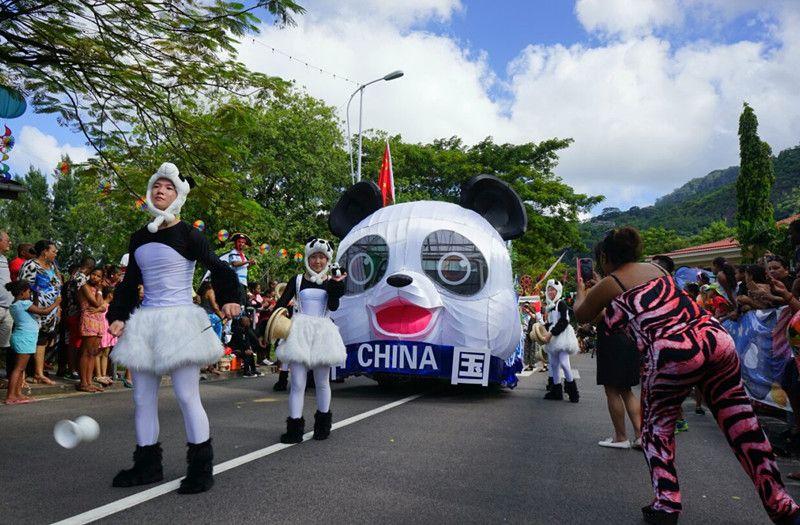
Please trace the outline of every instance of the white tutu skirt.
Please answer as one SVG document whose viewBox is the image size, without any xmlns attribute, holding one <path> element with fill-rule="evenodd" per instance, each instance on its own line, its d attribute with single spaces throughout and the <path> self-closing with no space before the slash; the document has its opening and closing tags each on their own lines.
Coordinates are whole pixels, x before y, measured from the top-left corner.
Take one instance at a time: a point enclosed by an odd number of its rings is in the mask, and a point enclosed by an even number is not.
<svg viewBox="0 0 800 525">
<path fill-rule="evenodd" d="M 141 307 L 133 312 L 126 324 L 123 332 L 111 354 L 113 361 L 123 365 L 132 370 L 162 374 L 183 366 L 190 365 L 204 366 L 216 362 L 223 354 L 223 345 L 213 329 L 204 330 L 211 325 L 208 315 L 201 307 L 194 305 L 183 305 L 168 307 Z"/>
<path fill-rule="evenodd" d="M 545 347 L 545 352 L 567 352 L 571 355 L 578 353 L 579 349 L 578 341 L 572 325 L 568 325 L 566 329 L 556 337 L 555 335 Z"/>
<path fill-rule="evenodd" d="M 284 363 L 299 363 L 311 368 L 326 366 L 342 365 L 346 360 L 346 349 L 336 325 L 328 317 L 317 317 L 296 313 L 292 318 L 292 324 L 289 334 L 286 339 L 279 344 L 276 351 L 277 358 Z"/>
</svg>

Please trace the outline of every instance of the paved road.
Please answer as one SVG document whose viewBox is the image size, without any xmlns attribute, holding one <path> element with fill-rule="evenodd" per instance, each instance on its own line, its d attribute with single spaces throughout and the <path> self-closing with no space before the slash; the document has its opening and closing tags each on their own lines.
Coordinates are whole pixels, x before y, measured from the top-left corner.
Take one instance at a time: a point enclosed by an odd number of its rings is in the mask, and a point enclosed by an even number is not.
<svg viewBox="0 0 800 525">
<path fill-rule="evenodd" d="M 334 385 L 334 421 L 342 421 L 419 393 L 423 396 L 335 430 L 327 442 L 312 441 L 285 448 L 217 475 L 214 490 L 198 496 L 180 496 L 171 491 L 103 519 L 110 523 L 375 523 L 641 523 L 639 508 L 652 498 L 645 464 L 640 452 L 600 449 L 595 443 L 610 433 L 603 393 L 594 383 L 594 361 L 584 355 L 574 360 L 583 376 L 581 404 L 543 402 L 544 373 L 523 378 L 515 391 L 453 388 L 382 390 L 365 378 Z M 48 400 L 26 406 L 0 407 L 0 487 L 0 523 L 49 523 L 77 515 L 151 488 L 112 489 L 109 482 L 118 469 L 128 466 L 134 442 L 130 391 Z M 711 418 L 690 414 L 690 432 L 678 436 L 678 466 L 685 497 L 684 523 L 768 524 L 753 489 Z M 270 392 L 274 376 L 257 379 L 236 379 L 202 385 L 204 402 L 211 418 L 217 465 L 275 444 L 284 426 L 286 395 Z M 161 391 L 161 432 L 166 480 L 178 479 L 184 472 L 185 439 L 179 410 L 168 388 Z M 60 418 L 89 414 L 101 423 L 101 436 L 96 442 L 70 450 L 60 449 L 52 439 L 52 425 Z M 306 418 L 313 418 L 313 397 L 308 396 Z M 791 492 L 800 498 L 800 485 L 790 485 Z M 784 472 L 799 465 L 782 461 Z"/>
</svg>

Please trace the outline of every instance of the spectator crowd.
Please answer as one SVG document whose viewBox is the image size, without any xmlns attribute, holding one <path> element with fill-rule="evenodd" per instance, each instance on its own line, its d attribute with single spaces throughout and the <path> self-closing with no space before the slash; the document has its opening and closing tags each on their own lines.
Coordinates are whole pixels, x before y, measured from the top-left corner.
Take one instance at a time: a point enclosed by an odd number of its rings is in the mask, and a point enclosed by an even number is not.
<svg viewBox="0 0 800 525">
<path fill-rule="evenodd" d="M 63 271 L 57 264 L 58 244 L 50 240 L 18 244 L 15 257 L 9 260 L 6 254 L 12 249 L 12 240 L 7 232 L 0 230 L 0 350 L 5 368 L 5 379 L 0 379 L 0 388 L 6 389 L 5 404 L 24 404 L 32 402 L 31 384 L 55 385 L 57 379 L 75 384 L 76 390 L 91 393 L 100 392 L 118 382 L 129 388 L 133 386 L 130 372 L 114 365 L 112 351 L 117 340 L 109 332 L 105 314 L 113 298 L 115 288 L 125 276 L 129 255 L 123 256 L 118 265 L 108 263 L 100 265 L 93 257 L 86 256 Z M 261 283 L 247 282 L 248 261 L 244 248 L 252 244 L 244 234 L 236 234 L 233 250 L 222 257 L 236 269 L 241 285 L 241 300 L 245 313 L 237 319 L 224 319 L 208 281 L 200 282 L 194 301 L 206 311 L 212 328 L 235 357 L 237 367 L 245 377 L 256 377 L 260 366 L 274 364 L 270 359 L 271 346 L 264 333 L 266 324 L 278 298 L 281 287 L 276 281 L 269 282 L 266 291 L 262 291 Z M 219 375 L 218 366 L 212 365 L 205 372 Z M 140 301 L 145 292 L 139 287 Z"/>
</svg>

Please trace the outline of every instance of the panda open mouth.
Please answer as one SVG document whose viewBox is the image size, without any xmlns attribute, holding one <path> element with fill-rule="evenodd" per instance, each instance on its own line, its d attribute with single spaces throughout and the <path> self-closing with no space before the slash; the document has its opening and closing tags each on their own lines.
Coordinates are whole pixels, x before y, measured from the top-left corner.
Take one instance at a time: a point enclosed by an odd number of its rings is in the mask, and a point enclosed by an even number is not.
<svg viewBox="0 0 800 525">
<path fill-rule="evenodd" d="M 376 327 L 386 335 L 417 335 L 425 332 L 435 317 L 436 311 L 421 307 L 400 298 L 396 298 L 373 309 L 373 317 Z"/>
</svg>

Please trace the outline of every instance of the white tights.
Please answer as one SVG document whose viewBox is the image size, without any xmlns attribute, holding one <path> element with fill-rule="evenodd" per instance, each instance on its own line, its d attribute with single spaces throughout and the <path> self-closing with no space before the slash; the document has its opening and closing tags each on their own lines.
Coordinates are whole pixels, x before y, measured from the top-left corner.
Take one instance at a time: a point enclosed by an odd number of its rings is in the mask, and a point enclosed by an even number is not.
<svg viewBox="0 0 800 525">
<path fill-rule="evenodd" d="M 194 444 L 202 443 L 208 440 L 210 436 L 209 423 L 207 415 L 202 405 L 199 392 L 199 381 L 200 367 L 193 365 L 178 368 L 170 372 L 174 392 L 180 406 L 183 415 L 186 433 L 188 442 Z M 150 372 L 132 371 L 134 386 L 133 396 L 135 405 L 135 422 L 136 438 L 138 446 L 146 446 L 155 444 L 158 440 L 159 432 L 158 409 L 158 391 L 161 380 L 161 376 Z"/>
<path fill-rule="evenodd" d="M 308 369 L 305 365 L 298 363 L 290 363 L 290 372 L 289 417 L 295 419 L 302 417 L 305 391 L 306 387 Z M 317 407 L 319 411 L 324 413 L 329 411 L 331 400 L 331 390 L 329 382 L 330 371 L 330 367 L 326 366 L 312 368 L 315 384 Z"/>
<path fill-rule="evenodd" d="M 560 351 L 552 352 L 548 351 L 549 365 L 549 375 L 552 377 L 554 384 L 560 384 L 561 380 L 560 373 L 563 368 L 564 377 L 567 382 L 573 382 L 573 376 L 569 359 L 569 353 L 565 351 Z"/>
</svg>

